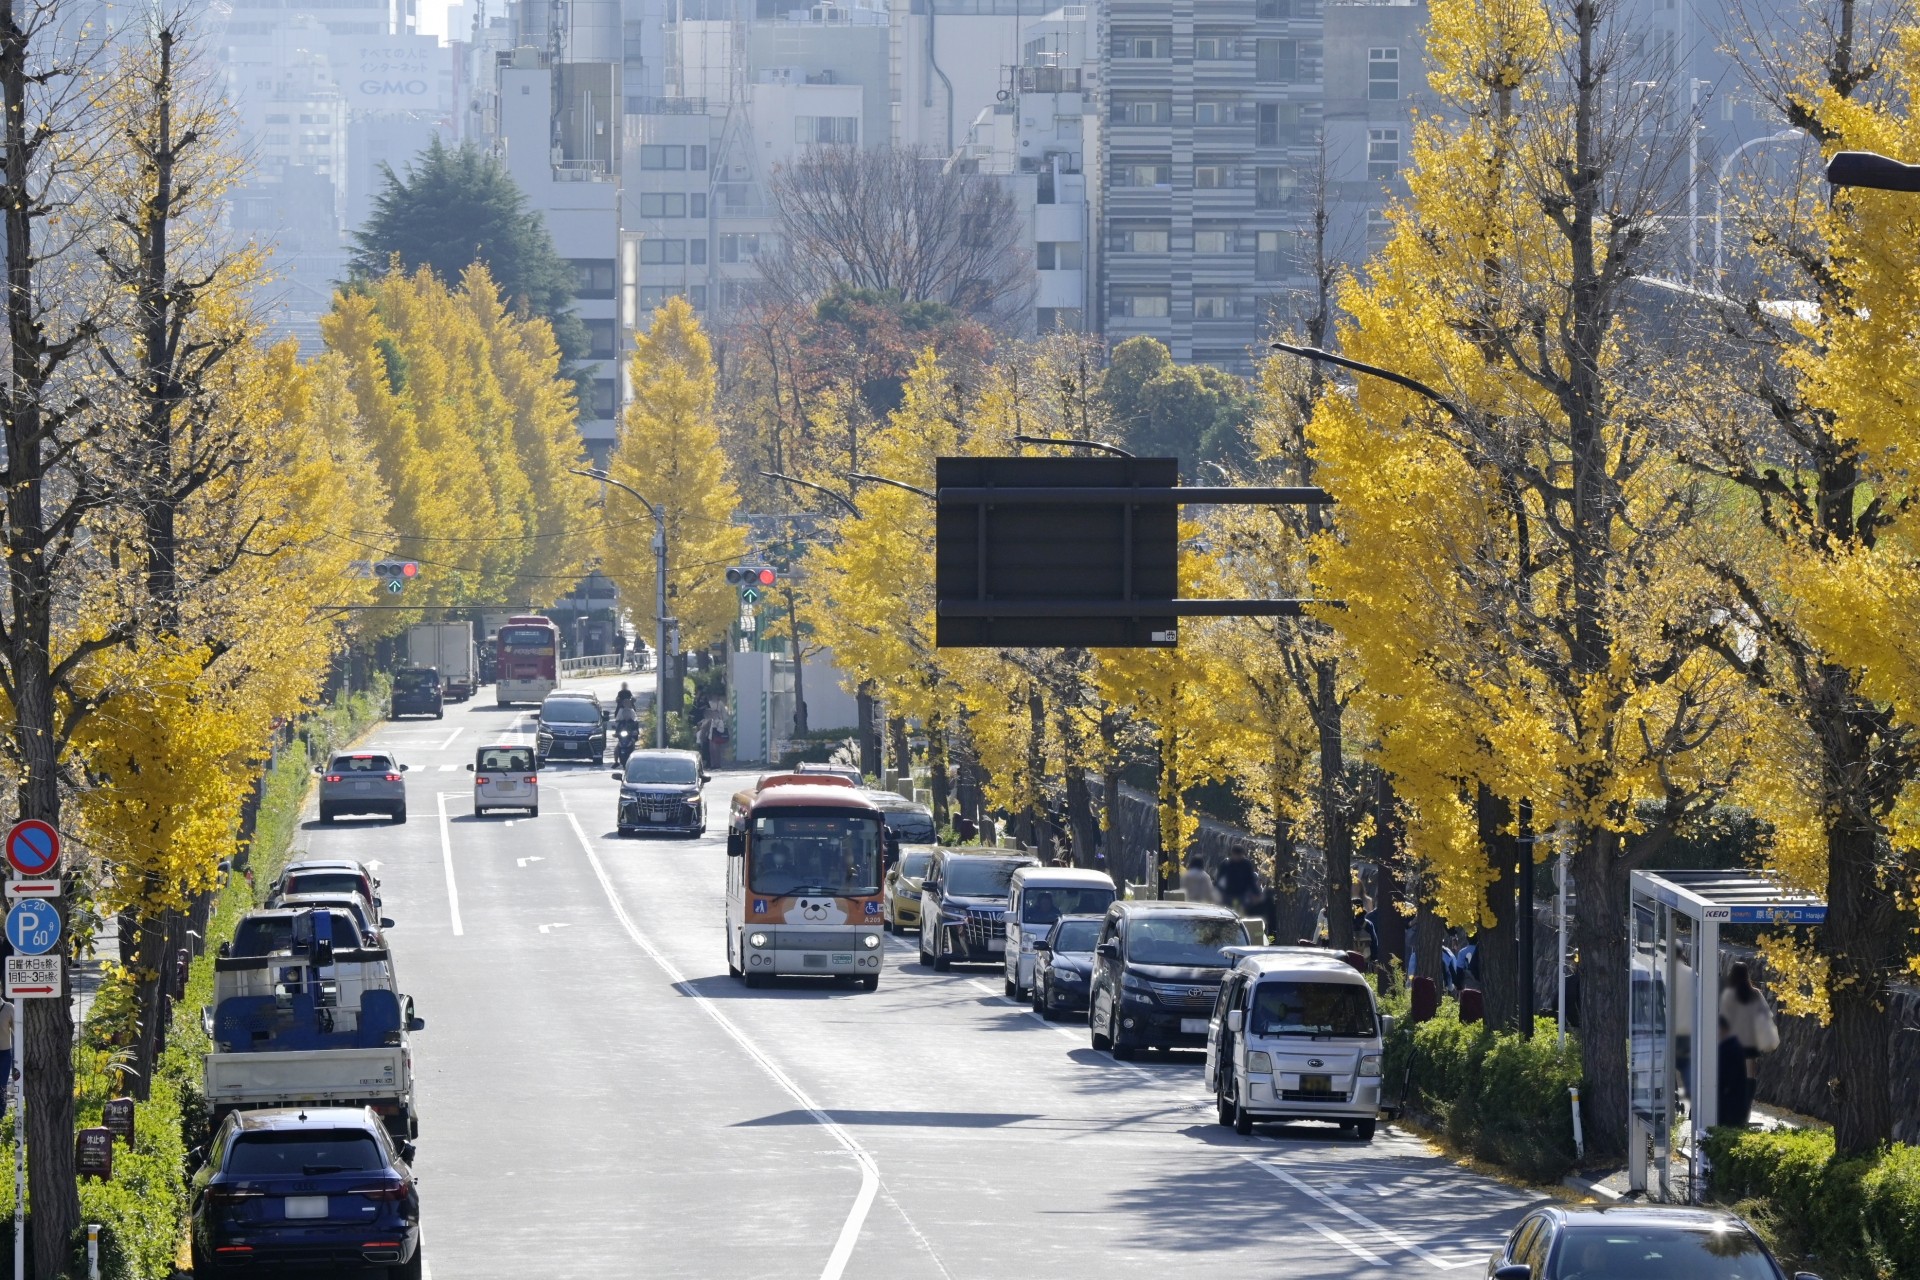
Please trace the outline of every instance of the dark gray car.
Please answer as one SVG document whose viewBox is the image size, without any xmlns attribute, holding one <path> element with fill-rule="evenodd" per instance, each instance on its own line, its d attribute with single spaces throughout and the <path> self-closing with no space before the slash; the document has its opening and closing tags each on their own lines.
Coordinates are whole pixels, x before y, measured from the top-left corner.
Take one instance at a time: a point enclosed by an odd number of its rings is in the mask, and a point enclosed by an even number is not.
<svg viewBox="0 0 1920 1280">
<path fill-rule="evenodd" d="M 1033 855 L 960 851 L 937 849 L 922 882 L 920 948 L 921 962 L 943 972 L 954 962 L 1003 964 L 1006 933 L 1004 918 L 1014 871 L 1021 867 L 1040 865 Z"/>
<path fill-rule="evenodd" d="M 1058 918 L 1043 941 L 1036 944 L 1031 997 L 1033 1010 L 1049 1021 L 1067 1014 L 1084 1014 L 1087 1009 L 1095 947 L 1104 919 L 1101 915 L 1068 915 Z"/>
</svg>

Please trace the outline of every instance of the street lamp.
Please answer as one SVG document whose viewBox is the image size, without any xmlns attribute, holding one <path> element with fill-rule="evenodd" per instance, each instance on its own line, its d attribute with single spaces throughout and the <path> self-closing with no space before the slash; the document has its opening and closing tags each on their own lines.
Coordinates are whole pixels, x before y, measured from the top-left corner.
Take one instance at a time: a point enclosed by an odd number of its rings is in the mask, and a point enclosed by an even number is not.
<svg viewBox="0 0 1920 1280">
<path fill-rule="evenodd" d="M 1724 233 L 1724 190 L 1732 167 L 1742 153 L 1752 148 L 1768 144 L 1795 142 L 1805 138 L 1805 132 L 1798 128 L 1790 128 L 1768 136 L 1752 139 L 1735 148 L 1719 166 L 1716 179 L 1716 198 L 1713 266 L 1714 270 L 1713 287 L 1719 288 L 1722 276 Z"/>
<path fill-rule="evenodd" d="M 617 487 L 647 507 L 655 526 L 652 548 L 656 559 L 656 657 L 655 678 L 656 748 L 666 747 L 666 722 L 665 685 L 667 665 L 667 611 L 666 602 L 667 544 L 664 507 L 650 502 L 636 490 L 624 483 L 612 478 L 604 468 L 569 469 L 570 473 Z"/>
<path fill-rule="evenodd" d="M 1825 177 L 1834 187 L 1855 187 L 1911 193 L 1920 192 L 1920 165 L 1908 165 L 1876 153 L 1860 151 L 1843 151 L 1835 154 L 1828 163 Z"/>
</svg>

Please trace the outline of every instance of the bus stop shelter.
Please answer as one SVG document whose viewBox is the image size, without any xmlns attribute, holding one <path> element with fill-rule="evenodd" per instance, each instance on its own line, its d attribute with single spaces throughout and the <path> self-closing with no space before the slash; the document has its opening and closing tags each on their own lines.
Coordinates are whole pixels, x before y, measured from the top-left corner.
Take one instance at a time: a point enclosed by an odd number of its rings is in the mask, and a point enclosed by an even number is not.
<svg viewBox="0 0 1920 1280">
<path fill-rule="evenodd" d="M 1695 1202 L 1706 1188 L 1691 1174 L 1708 1130 L 1718 1122 L 1718 1013 L 1721 928 L 1731 925 L 1809 925 L 1823 922 L 1828 908 L 1821 900 L 1783 887 L 1776 879 L 1750 871 L 1671 870 L 1632 872 L 1630 898 L 1629 1189 L 1663 1201 Z M 1684 1120 L 1677 1108 L 1685 1100 Z"/>
</svg>

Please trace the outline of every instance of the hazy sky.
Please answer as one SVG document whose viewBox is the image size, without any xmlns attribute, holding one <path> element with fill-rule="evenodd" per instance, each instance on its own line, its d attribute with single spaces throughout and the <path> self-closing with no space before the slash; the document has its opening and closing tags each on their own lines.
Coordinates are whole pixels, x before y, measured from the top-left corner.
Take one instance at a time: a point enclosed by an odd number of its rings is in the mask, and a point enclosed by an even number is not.
<svg viewBox="0 0 1920 1280">
<path fill-rule="evenodd" d="M 446 10 L 450 0 L 418 0 L 417 8 L 419 29 L 422 33 L 436 34 L 444 38 L 446 34 Z"/>
</svg>

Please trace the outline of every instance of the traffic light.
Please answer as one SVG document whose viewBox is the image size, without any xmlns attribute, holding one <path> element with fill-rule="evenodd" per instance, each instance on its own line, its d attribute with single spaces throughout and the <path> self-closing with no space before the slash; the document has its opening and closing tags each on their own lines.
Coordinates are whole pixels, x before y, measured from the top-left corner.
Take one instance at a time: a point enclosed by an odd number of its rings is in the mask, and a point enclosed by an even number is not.
<svg viewBox="0 0 1920 1280">
<path fill-rule="evenodd" d="M 726 581 L 744 592 L 751 590 L 758 591 L 771 587 L 777 580 L 776 570 L 767 566 L 736 566 L 726 569 Z"/>
<path fill-rule="evenodd" d="M 419 572 L 419 566 L 417 562 L 410 560 L 387 559 L 378 562 L 373 566 L 376 577 L 382 580 L 385 589 L 388 593 L 397 595 L 403 590 L 406 582 L 417 577 Z"/>
</svg>

